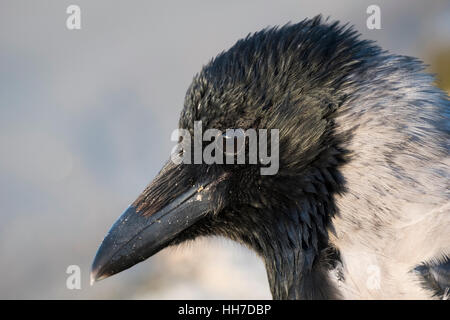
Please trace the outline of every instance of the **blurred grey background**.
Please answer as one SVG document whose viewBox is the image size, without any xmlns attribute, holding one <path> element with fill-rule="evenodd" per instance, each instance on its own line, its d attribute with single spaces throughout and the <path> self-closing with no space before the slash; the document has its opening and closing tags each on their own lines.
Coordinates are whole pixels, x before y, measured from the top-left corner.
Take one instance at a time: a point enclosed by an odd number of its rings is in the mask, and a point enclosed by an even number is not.
<svg viewBox="0 0 450 320">
<path fill-rule="evenodd" d="M 129 270 L 89 287 L 89 268 L 99 244 L 113 222 L 154 176 L 167 158 L 173 145 L 169 136 L 176 127 L 186 90 L 194 74 L 217 53 L 228 48 L 238 39 L 267 26 L 296 22 L 319 13 L 355 25 L 365 38 L 376 40 L 384 48 L 396 53 L 420 57 L 431 65 L 430 70 L 440 73 L 439 85 L 448 90 L 450 86 L 450 1 L 335 1 L 331 0 L 293 1 L 199 1 L 124 1 L 98 0 L 46 1 L 0 0 L 0 298 L 77 299 L 81 298 L 156 299 L 185 298 L 189 299 L 270 298 L 265 271 L 261 261 L 251 251 L 222 239 L 202 240 L 178 248 L 166 250 Z M 75 264 L 82 269 L 82 290 L 66 289 L 66 267 Z M 71 3 L 81 6 L 81 30 L 66 29 L 66 9 Z M 381 7 L 381 30 L 368 30 L 366 8 L 373 3 Z"/>
</svg>

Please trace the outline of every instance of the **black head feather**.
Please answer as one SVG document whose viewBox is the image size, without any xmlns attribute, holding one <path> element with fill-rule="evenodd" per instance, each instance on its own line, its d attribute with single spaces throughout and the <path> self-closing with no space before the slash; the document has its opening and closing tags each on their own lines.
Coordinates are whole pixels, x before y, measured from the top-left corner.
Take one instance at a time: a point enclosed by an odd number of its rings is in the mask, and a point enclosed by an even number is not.
<svg viewBox="0 0 450 320">
<path fill-rule="evenodd" d="M 245 244 L 258 252 L 265 260 L 273 293 L 275 298 L 334 297 L 321 269 L 322 252 L 328 248 L 328 229 L 331 217 L 337 212 L 333 199 L 334 194 L 344 191 L 345 184 L 338 167 L 349 158 L 343 142 L 351 137 L 351 132 L 336 133 L 334 119 L 340 106 L 352 91 L 351 75 L 364 69 L 379 58 L 381 50 L 368 41 L 362 41 L 351 27 L 341 26 L 337 23 L 323 23 L 321 16 L 295 24 L 263 30 L 238 41 L 232 48 L 213 59 L 195 78 L 187 93 L 179 127 L 193 131 L 193 122 L 201 120 L 205 128 L 215 128 L 222 130 L 229 128 L 260 128 L 280 130 L 280 170 L 275 176 L 262 176 L 258 174 L 257 167 L 249 165 L 238 166 L 220 165 L 203 169 L 205 175 L 229 173 L 229 178 L 214 203 L 221 205 L 213 209 L 217 214 L 186 230 L 176 243 L 202 235 L 222 235 Z M 314 276 L 303 276 L 292 274 L 293 270 L 303 273 L 308 272 Z M 203 168 L 196 168 L 197 175 Z"/>
</svg>

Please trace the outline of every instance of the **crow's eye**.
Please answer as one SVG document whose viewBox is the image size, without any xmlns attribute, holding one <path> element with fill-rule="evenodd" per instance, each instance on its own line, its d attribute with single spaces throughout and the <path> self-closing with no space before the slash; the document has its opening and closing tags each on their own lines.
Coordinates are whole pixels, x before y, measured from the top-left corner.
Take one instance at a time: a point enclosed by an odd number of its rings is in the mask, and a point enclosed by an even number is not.
<svg viewBox="0 0 450 320">
<path fill-rule="evenodd" d="M 223 141 L 223 151 L 225 155 L 230 155 L 230 156 L 238 154 L 244 150 L 245 148 L 245 133 L 243 129 L 229 129 L 222 135 Z"/>
</svg>

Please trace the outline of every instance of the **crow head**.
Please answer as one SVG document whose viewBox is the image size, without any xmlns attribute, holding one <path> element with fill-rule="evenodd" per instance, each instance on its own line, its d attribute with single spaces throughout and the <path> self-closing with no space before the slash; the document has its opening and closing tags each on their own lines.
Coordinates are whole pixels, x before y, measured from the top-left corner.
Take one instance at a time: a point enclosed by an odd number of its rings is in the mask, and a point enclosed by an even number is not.
<svg viewBox="0 0 450 320">
<path fill-rule="evenodd" d="M 146 259 L 166 247 L 201 236 L 217 235 L 230 238 L 247 246 L 258 253 L 265 263 L 273 296 L 279 298 L 332 297 L 333 293 L 324 273 L 327 257 L 329 223 L 336 210 L 332 196 L 344 189 L 344 182 L 339 173 L 339 166 L 348 158 L 342 143 L 350 136 L 351 132 L 336 132 L 333 120 L 342 102 L 351 94 L 352 82 L 348 76 L 378 54 L 378 49 L 367 42 L 358 40 L 353 29 L 325 23 L 319 17 L 293 25 L 263 30 L 237 42 L 232 48 L 216 57 L 196 75 L 187 93 L 179 124 L 186 134 L 180 142 L 189 142 L 183 152 L 189 154 L 188 160 L 178 164 L 170 159 L 157 176 L 116 222 L 104 240 L 93 263 L 92 280 L 103 279 Z M 212 141 L 240 140 L 240 133 L 244 140 L 243 148 L 229 148 L 221 141 L 212 153 L 217 161 L 209 163 L 195 161 L 195 147 L 200 145 L 203 155 Z M 256 151 L 251 149 L 250 137 L 245 134 L 251 129 L 255 130 L 258 142 Z M 216 129 L 214 137 L 196 138 L 195 134 L 209 129 Z M 267 153 L 260 148 L 260 141 L 267 141 Z M 261 157 L 268 154 L 273 161 L 269 163 Z M 234 136 L 227 133 L 227 129 L 236 129 Z M 244 164 L 236 161 L 244 153 Z M 262 135 L 260 129 L 267 130 L 267 136 Z"/>
</svg>

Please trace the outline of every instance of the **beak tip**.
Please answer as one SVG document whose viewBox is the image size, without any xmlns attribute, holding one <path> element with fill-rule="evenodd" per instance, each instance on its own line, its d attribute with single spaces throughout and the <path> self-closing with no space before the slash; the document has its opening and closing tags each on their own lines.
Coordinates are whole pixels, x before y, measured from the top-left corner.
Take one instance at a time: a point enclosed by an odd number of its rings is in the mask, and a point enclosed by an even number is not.
<svg viewBox="0 0 450 320">
<path fill-rule="evenodd" d="M 96 280 L 95 281 L 95 276 L 91 271 L 90 278 L 90 286 L 93 286 Z"/>
<path fill-rule="evenodd" d="M 95 282 L 97 282 L 99 279 L 99 273 L 97 268 L 92 268 L 90 275 L 90 286 L 93 286 Z"/>
<path fill-rule="evenodd" d="M 102 263 L 99 262 L 99 257 L 98 252 L 97 254 L 92 265 L 90 275 L 90 286 L 93 286 L 95 282 L 97 282 L 108 277 L 108 272 L 106 271 L 105 273 L 105 268 L 102 267 Z"/>
<path fill-rule="evenodd" d="M 109 277 L 109 275 L 104 273 L 100 273 L 98 269 L 92 269 L 92 270 L 90 274 L 90 284 L 92 287 L 95 283 L 96 282 L 100 281 Z"/>
</svg>

